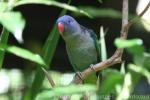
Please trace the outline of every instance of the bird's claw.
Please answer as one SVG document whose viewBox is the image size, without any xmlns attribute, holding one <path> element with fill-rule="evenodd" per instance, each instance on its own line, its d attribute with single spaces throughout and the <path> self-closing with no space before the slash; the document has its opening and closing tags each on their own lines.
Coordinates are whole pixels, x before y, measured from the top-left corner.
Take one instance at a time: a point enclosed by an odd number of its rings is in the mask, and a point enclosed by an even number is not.
<svg viewBox="0 0 150 100">
<path fill-rule="evenodd" d="M 76 75 L 83 81 L 82 73 L 80 72 L 76 72 Z"/>
<path fill-rule="evenodd" d="M 92 70 L 96 72 L 96 70 L 93 66 L 95 65 L 93 64 L 91 64 L 90 67 Z"/>
</svg>

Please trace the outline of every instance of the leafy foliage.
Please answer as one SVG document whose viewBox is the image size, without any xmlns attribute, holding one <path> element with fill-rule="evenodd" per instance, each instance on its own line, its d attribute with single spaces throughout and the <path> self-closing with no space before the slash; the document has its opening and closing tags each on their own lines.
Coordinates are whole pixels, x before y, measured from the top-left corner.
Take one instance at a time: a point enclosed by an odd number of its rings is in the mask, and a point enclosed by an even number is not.
<svg viewBox="0 0 150 100">
<path fill-rule="evenodd" d="M 22 17 L 21 13 L 17 12 L 7 12 L 3 13 L 0 13 L 0 21 L 4 27 L 6 27 L 8 31 L 12 32 L 12 33 L 19 42 L 22 43 L 23 41 L 22 36 L 22 32 L 24 28 L 25 24 L 25 22 L 23 18 Z"/>
<path fill-rule="evenodd" d="M 14 46 L 11 46 L 0 44 L 0 50 L 3 50 L 13 54 L 17 56 L 22 57 L 22 58 L 27 59 L 31 61 L 35 62 L 43 66 L 46 66 L 45 62 L 43 60 L 38 54 L 34 54 L 29 51 L 25 49 Z"/>
<path fill-rule="evenodd" d="M 64 95 L 68 95 L 75 94 L 84 93 L 90 91 L 96 91 L 97 90 L 95 86 L 89 85 L 68 85 L 70 86 L 56 87 L 51 90 L 44 91 L 37 96 L 36 100 L 42 100 L 40 99 L 48 100 L 49 98 L 63 96 Z"/>
<path fill-rule="evenodd" d="M 115 41 L 115 45 L 119 48 L 129 48 L 130 47 L 142 45 L 143 41 L 140 39 L 136 39 L 128 40 L 120 39 L 116 39 Z"/>
<path fill-rule="evenodd" d="M 18 2 L 14 5 L 17 6 L 28 4 L 42 4 L 46 5 L 59 7 L 64 9 L 72 11 L 78 13 L 85 15 L 89 17 L 91 17 L 91 15 L 90 15 L 86 12 L 85 11 L 74 6 L 71 6 L 67 4 L 58 2 L 53 0 L 31 0 L 33 1 L 29 0 L 22 0 Z"/>
<path fill-rule="evenodd" d="M 105 17 L 110 18 L 121 18 L 122 14 L 121 16 L 121 12 L 110 8 L 99 8 L 88 6 L 83 6 L 85 7 L 79 6 L 79 8 L 84 10 L 86 12 L 93 18 L 102 17 L 107 18 Z M 82 16 L 82 14 L 80 13 L 75 13 L 75 15 Z"/>
<path fill-rule="evenodd" d="M 124 100 L 126 100 L 130 98 L 131 93 L 132 93 L 134 88 L 136 85 L 140 80 L 142 76 L 146 77 L 148 82 L 149 82 L 149 78 L 150 72 L 148 70 L 150 69 L 144 65 L 144 62 L 149 59 L 146 59 L 144 48 L 142 45 L 142 40 L 138 39 L 124 40 L 120 39 L 116 39 L 115 43 L 116 45 L 117 46 L 122 48 L 126 48 L 128 52 L 132 54 L 134 59 L 133 59 L 135 63 L 136 64 L 130 64 L 126 67 L 128 67 L 128 72 L 124 75 L 126 76 L 124 82 L 123 88 L 121 92 L 118 96 L 118 100 L 126 99 Z"/>
<path fill-rule="evenodd" d="M 66 83 L 61 84 L 58 82 L 54 88 L 46 89 L 50 86 L 45 86 L 43 90 L 43 86 L 44 74 L 40 67 L 48 68 L 48 66 L 51 62 L 58 42 L 59 36 L 55 25 L 46 40 L 43 47 L 41 57 L 39 54 L 35 54 L 30 51 L 26 49 L 11 45 L 7 44 L 9 36 L 10 31 L 16 39 L 17 39 L 19 43 L 23 43 L 22 33 L 24 29 L 25 25 L 25 20 L 20 12 L 13 11 L 12 9 L 19 6 L 24 6 L 28 4 L 40 4 L 49 6 L 53 6 L 65 9 L 61 12 L 59 16 L 66 14 L 66 10 L 72 11 L 75 14 L 79 16 L 86 16 L 90 18 L 105 17 L 113 18 L 117 18 L 121 19 L 122 16 L 120 11 L 108 8 L 100 9 L 95 7 L 87 6 L 81 6 L 77 7 L 70 4 L 71 0 L 69 0 L 69 4 L 59 2 L 55 0 L 9 0 L 6 2 L 0 1 L 0 22 L 3 27 L 3 30 L 0 37 L 0 69 L 3 64 L 3 61 L 5 52 L 15 55 L 33 62 L 38 63 L 37 68 L 30 83 L 30 89 L 26 92 L 24 96 L 21 95 L 23 100 L 32 100 L 36 98 L 38 100 L 45 99 L 43 100 L 57 98 L 61 96 L 68 95 L 77 94 L 81 96 L 86 93 L 90 93 L 96 97 L 106 99 L 102 97 L 107 94 L 109 100 L 112 94 L 117 100 L 126 100 L 130 98 L 130 96 L 133 92 L 134 88 L 137 84 L 140 81 L 141 77 L 145 77 L 150 85 L 150 71 L 149 73 L 150 65 L 150 54 L 146 52 L 141 39 L 134 39 L 126 40 L 117 38 L 114 43 L 118 48 L 125 48 L 133 57 L 133 62 L 126 65 L 125 62 L 122 63 L 120 71 L 113 69 L 107 69 L 103 71 L 103 80 L 99 87 L 94 86 L 85 84 L 86 85 L 76 85 L 62 86 Z M 107 59 L 107 47 L 105 39 L 105 33 L 102 26 L 100 32 L 100 39 L 99 41 L 101 45 L 101 57 L 103 61 Z M 57 72 L 57 75 L 54 75 L 54 72 L 50 72 L 50 74 L 53 74 L 54 81 L 59 81 L 62 80 L 67 83 L 67 78 L 61 78 L 63 75 Z M 69 74 L 69 78 L 73 78 L 73 74 Z M 98 0 L 98 2 L 102 3 L 102 0 Z M 39 92 L 41 88 L 43 91 Z M 18 78 L 17 76 L 12 78 Z"/>
<path fill-rule="evenodd" d="M 101 27 L 100 30 L 100 37 L 99 41 L 101 48 L 101 60 L 103 61 L 107 59 L 107 53 L 105 39 L 105 33 L 103 27 Z"/>
</svg>

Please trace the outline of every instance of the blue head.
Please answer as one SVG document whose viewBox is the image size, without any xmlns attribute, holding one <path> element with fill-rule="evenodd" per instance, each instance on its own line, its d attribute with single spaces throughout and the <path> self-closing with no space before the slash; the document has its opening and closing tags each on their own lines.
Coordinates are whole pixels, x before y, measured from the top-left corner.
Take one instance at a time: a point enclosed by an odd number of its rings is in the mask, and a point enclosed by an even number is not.
<svg viewBox="0 0 150 100">
<path fill-rule="evenodd" d="M 64 36 L 64 38 L 69 36 L 73 36 L 74 35 L 80 31 L 80 26 L 76 20 L 70 16 L 66 15 L 63 16 L 58 18 L 56 23 L 58 27 L 58 30 L 61 34 L 63 38 Z"/>
</svg>

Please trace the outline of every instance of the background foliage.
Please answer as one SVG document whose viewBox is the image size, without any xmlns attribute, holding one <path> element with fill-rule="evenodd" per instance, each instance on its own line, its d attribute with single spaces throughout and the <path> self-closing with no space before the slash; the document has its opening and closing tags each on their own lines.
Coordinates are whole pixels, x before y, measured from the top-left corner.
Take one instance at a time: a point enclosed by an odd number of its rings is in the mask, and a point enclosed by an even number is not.
<svg viewBox="0 0 150 100">
<path fill-rule="evenodd" d="M 70 5 L 71 0 L 67 1 L 67 3 L 63 3 L 57 0 L 8 0 L 0 1 L 0 22 L 3 28 L 2 29 L 0 37 L 0 70 L 1 68 L 0 77 L 0 85 L 6 88 L 0 88 L 0 99 L 6 100 L 10 99 L 19 100 L 21 99 L 26 100 L 31 100 L 35 99 L 39 100 L 43 99 L 45 100 L 50 99 L 56 99 L 60 96 L 67 95 L 72 95 L 72 100 L 76 100 L 81 98 L 85 92 L 89 92 L 91 94 L 90 99 L 93 100 L 111 98 L 115 98 L 119 100 L 123 100 L 131 98 L 133 95 L 143 95 L 143 98 L 150 98 L 150 96 L 144 96 L 150 93 L 149 89 L 150 79 L 150 75 L 149 71 L 150 65 L 150 57 L 149 50 L 146 49 L 142 39 L 140 39 L 140 34 L 138 37 L 134 37 L 127 40 L 123 40 L 115 37 L 114 45 L 118 48 L 125 48 L 128 55 L 132 56 L 131 62 L 126 62 L 126 60 L 120 65 L 115 65 L 110 68 L 104 70 L 103 73 L 104 78 L 99 90 L 96 86 L 87 84 L 76 86 L 78 85 L 63 86 L 70 83 L 73 78 L 74 74 L 70 73 L 63 73 L 56 71 L 51 70 L 49 71 L 53 78 L 56 84 L 54 88 L 51 87 L 46 78 L 44 81 L 44 74 L 41 68 L 50 69 L 50 68 L 54 54 L 55 53 L 59 38 L 59 35 L 55 23 L 52 27 L 51 30 L 44 40 L 45 40 L 41 47 L 34 41 L 34 37 L 31 35 L 33 47 L 31 51 L 29 48 L 22 48 L 22 44 L 17 45 L 8 41 L 12 35 L 18 42 L 18 43 L 22 43 L 26 44 L 26 40 L 23 40 L 23 33 L 25 26 L 27 27 L 28 23 L 21 12 L 22 11 L 16 10 L 20 7 L 23 7 L 31 5 L 41 5 L 44 7 L 55 7 L 61 10 L 57 17 L 61 16 L 65 14 L 69 11 L 72 15 L 77 16 L 82 18 L 84 16 L 93 20 L 100 17 L 103 18 L 110 18 L 113 20 L 119 19 L 117 20 L 121 21 L 121 11 L 110 8 L 103 8 L 95 6 L 91 6 L 75 5 L 77 6 Z M 110 32 L 111 28 L 106 29 L 102 27 L 98 30 L 100 34 L 99 42 L 101 43 L 101 54 L 102 61 L 106 60 L 110 54 L 109 45 L 111 45 L 107 43 L 107 37 L 112 38 Z M 4 59 L 6 54 L 14 55 L 23 58 L 22 62 L 31 62 L 29 63 L 24 63 L 24 68 L 20 70 L 16 69 L 6 70 L 4 65 Z M 100 5 L 105 4 L 105 1 L 97 0 L 96 2 Z M 116 30 L 120 31 L 121 26 Z M 117 66 L 117 69 L 111 68 Z M 49 15 L 53 14 L 50 11 Z M 141 84 L 142 90 L 141 89 L 139 84 Z M 43 48 L 40 51 L 39 48 Z M 6 65 L 12 66 L 11 64 Z M 133 98 L 138 98 L 137 96 Z M 36 51 L 39 50 L 40 52 Z M 29 30 L 32 31 L 32 29 Z M 61 51 L 61 49 L 58 50 Z"/>
</svg>

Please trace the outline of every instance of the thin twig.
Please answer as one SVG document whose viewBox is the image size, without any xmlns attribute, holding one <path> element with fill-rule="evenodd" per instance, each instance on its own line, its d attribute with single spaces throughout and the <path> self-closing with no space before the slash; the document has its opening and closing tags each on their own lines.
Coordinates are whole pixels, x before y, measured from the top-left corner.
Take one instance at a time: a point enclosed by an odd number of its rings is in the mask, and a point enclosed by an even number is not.
<svg viewBox="0 0 150 100">
<path fill-rule="evenodd" d="M 149 8 L 150 6 L 150 0 L 149 2 L 145 8 L 138 16 L 141 17 L 144 15 Z"/>
<path fill-rule="evenodd" d="M 128 22 L 129 25 L 127 26 L 130 26 L 135 23 L 137 23 L 135 22 L 139 20 L 139 18 L 140 18 L 144 15 L 149 8 L 150 6 L 150 0 L 149 2 L 142 12 L 136 17 L 130 20 L 129 24 Z"/>
<path fill-rule="evenodd" d="M 49 82 L 52 87 L 56 86 L 55 85 L 55 84 L 50 74 L 42 67 L 42 69 Z"/>
<path fill-rule="evenodd" d="M 123 0 L 123 4 L 122 15 L 122 27 L 121 31 L 123 31 L 125 26 L 128 24 L 128 0 Z"/>
</svg>

